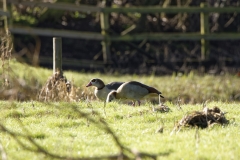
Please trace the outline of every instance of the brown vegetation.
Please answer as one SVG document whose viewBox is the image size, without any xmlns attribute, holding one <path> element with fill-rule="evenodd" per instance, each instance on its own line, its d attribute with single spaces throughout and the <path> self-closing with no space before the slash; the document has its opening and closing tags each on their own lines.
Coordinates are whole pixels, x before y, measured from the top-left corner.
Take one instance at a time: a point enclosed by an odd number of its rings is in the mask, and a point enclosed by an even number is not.
<svg viewBox="0 0 240 160">
<path fill-rule="evenodd" d="M 226 40 L 220 41 L 210 41 L 210 58 L 206 61 L 201 61 L 200 45 L 200 41 L 150 41 L 146 40 L 139 42 L 111 42 L 111 62 L 104 71 L 98 67 L 92 70 L 112 72 L 116 71 L 122 73 L 136 73 L 140 74 L 145 73 L 168 74 L 174 71 L 188 72 L 194 69 L 204 72 L 208 72 L 216 74 L 228 71 L 232 72 L 236 72 L 239 67 L 239 40 L 233 41 Z M 173 32 L 199 32 L 200 28 L 199 14 L 184 14 L 186 13 L 172 14 L 159 13 L 153 14 L 138 14 L 110 13 L 110 30 L 106 32 L 112 35 L 120 35 L 130 28 L 134 28 L 127 34 L 147 32 L 162 32 L 166 33 Z M 37 27 L 46 28 L 65 29 L 81 31 L 88 31 L 101 32 L 99 14 L 94 14 L 66 11 L 46 10 L 33 7 L 24 7 L 20 5 L 15 5 L 14 10 L 17 14 L 14 24 L 27 24 Z M 74 39 L 67 38 L 63 40 L 63 57 L 85 60 L 103 60 L 100 41 Z M 24 58 L 35 57 L 30 55 L 35 53 L 38 48 L 41 57 L 52 57 L 52 38 L 44 37 L 37 37 L 14 35 L 15 50 L 20 54 L 26 52 L 22 57 Z M 210 33 L 231 32 L 239 32 L 239 23 L 240 15 L 236 13 L 211 13 L 209 18 L 210 24 Z M 189 0 L 167 0 L 139 1 L 117 0 L 111 1 L 107 0 L 105 5 L 110 6 L 126 7 L 129 6 L 140 6 L 159 5 L 164 7 L 171 6 L 199 6 L 202 1 L 198 0 L 193 1 Z M 240 5 L 237 1 L 217 1 L 207 0 L 208 5 L 217 7 L 238 6 Z M 104 5 L 99 1 L 77 1 L 73 0 L 70 2 L 98 6 Z M 35 23 L 29 23 L 26 18 L 33 21 Z M 89 70 L 91 68 L 80 68 Z M 45 64 L 42 61 L 40 65 Z M 70 68 L 75 69 L 79 70 L 79 68 Z M 34 60 L 30 59 L 30 63 Z"/>
<path fill-rule="evenodd" d="M 202 111 L 194 111 L 188 114 L 181 119 L 174 128 L 173 132 L 174 131 L 178 131 L 183 127 L 194 127 L 205 128 L 210 127 L 216 124 L 224 125 L 229 123 L 229 120 L 226 119 L 225 114 L 227 114 L 222 111 L 221 111 L 219 107 L 216 106 L 211 109 L 206 107 L 204 107 Z"/>
</svg>

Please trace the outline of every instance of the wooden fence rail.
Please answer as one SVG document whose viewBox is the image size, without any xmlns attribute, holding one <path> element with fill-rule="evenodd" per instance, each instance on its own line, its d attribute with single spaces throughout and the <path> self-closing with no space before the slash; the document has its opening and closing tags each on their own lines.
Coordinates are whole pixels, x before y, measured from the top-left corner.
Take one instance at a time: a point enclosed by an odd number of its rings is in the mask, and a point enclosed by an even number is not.
<svg viewBox="0 0 240 160">
<path fill-rule="evenodd" d="M 13 0 L 3 0 L 4 3 L 19 4 L 19 5 L 35 7 L 45 7 L 51 9 L 55 9 L 73 11 L 86 12 L 90 13 L 92 12 L 96 12 L 100 13 L 101 27 L 102 30 L 101 33 L 93 32 L 89 32 L 73 31 L 65 30 L 49 29 L 37 28 L 18 26 L 13 26 L 9 25 L 8 27 L 11 32 L 19 34 L 37 35 L 55 37 L 63 37 L 85 39 L 97 40 L 102 41 L 102 48 L 104 60 L 104 63 L 108 63 L 110 60 L 110 47 L 111 41 L 131 41 L 154 40 L 158 41 L 163 40 L 201 40 L 201 52 L 203 60 L 207 58 L 209 50 L 208 40 L 240 40 L 240 33 L 209 33 L 209 24 L 208 20 L 210 12 L 223 13 L 240 13 L 240 7 L 210 7 L 203 3 L 198 7 L 172 6 L 167 7 L 155 6 L 133 7 L 113 7 L 81 5 L 72 4 L 68 3 L 50 3 L 36 2 Z M 200 13 L 200 31 L 195 33 L 143 33 L 135 34 L 113 35 L 108 34 L 109 24 L 109 14 L 113 12 L 120 13 L 159 13 L 163 12 L 168 13 Z M 11 18 L 9 11 L 4 10 L 0 10 L 0 15 Z"/>
<path fill-rule="evenodd" d="M 200 12 L 209 13 L 213 12 L 220 13 L 235 13 L 233 12 L 239 13 L 240 11 L 240 7 L 207 7 L 207 6 L 203 8 L 202 7 L 198 7 L 180 6 L 182 7 L 174 6 L 169 6 L 165 8 L 161 6 L 150 6 L 130 7 L 103 7 L 95 6 L 83 5 L 79 5 L 61 2 L 54 3 L 44 2 L 40 2 L 16 0 L 8 0 L 7 3 L 16 4 L 20 4 L 24 6 L 39 7 L 45 7 L 51 9 L 55 9 L 72 11 L 91 12 L 97 12 L 110 13 L 114 12 L 119 13 L 159 13 L 163 12 L 168 13 L 202 13 Z"/>
</svg>

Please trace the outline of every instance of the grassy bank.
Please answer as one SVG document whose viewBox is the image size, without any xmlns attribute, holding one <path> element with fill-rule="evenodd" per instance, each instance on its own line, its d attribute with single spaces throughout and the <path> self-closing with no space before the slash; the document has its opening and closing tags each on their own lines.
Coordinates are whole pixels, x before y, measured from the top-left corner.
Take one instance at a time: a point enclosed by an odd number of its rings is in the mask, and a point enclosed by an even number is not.
<svg viewBox="0 0 240 160">
<path fill-rule="evenodd" d="M 113 81 L 125 81 L 136 80 L 159 89 L 165 97 L 164 101 L 169 101 L 173 103 L 180 102 L 180 100 L 182 104 L 189 103 L 193 104 L 196 103 L 202 103 L 208 100 L 213 101 L 222 101 L 227 102 L 240 101 L 240 77 L 236 75 L 230 75 L 228 74 L 215 76 L 209 75 L 198 75 L 193 72 L 187 75 L 181 74 L 175 74 L 168 76 L 142 75 L 120 75 L 116 73 L 112 74 L 88 73 L 80 72 L 64 71 L 64 74 L 68 80 L 72 82 L 76 89 L 75 101 L 83 100 L 87 98 L 91 100 L 95 100 L 96 99 L 93 93 L 93 87 L 87 88 L 85 87 L 89 80 L 96 77 L 101 78 L 106 83 Z M 17 87 L 23 98 L 23 100 L 37 100 L 37 96 L 43 86 L 47 81 L 52 74 L 53 71 L 41 68 L 36 68 L 16 62 L 17 61 L 11 60 L 9 66 L 5 65 L 5 69 L 0 70 L 3 78 L 8 77 L 10 82 L 10 86 Z M 1 91 L 0 96 L 6 99 Z M 3 80 L 1 83 L 5 82 Z"/>
<path fill-rule="evenodd" d="M 111 158 L 116 159 L 117 155 L 122 152 L 132 158 L 138 155 L 149 157 L 156 157 L 160 159 L 240 159 L 239 148 L 240 135 L 239 134 L 240 120 L 239 116 L 240 112 L 239 104 L 240 96 L 240 89 L 239 77 L 234 75 L 223 75 L 219 76 L 203 75 L 204 76 L 197 75 L 192 72 L 188 75 L 176 74 L 169 76 L 141 75 L 121 75 L 117 74 L 105 75 L 98 73 L 91 73 L 64 71 L 66 78 L 70 80 L 75 89 L 74 97 L 73 101 L 67 101 L 61 100 L 57 101 L 39 102 L 37 96 L 44 85 L 52 74 L 51 70 L 40 68 L 35 68 L 12 60 L 8 65 L 3 66 L 1 72 L 2 78 L 1 85 L 3 86 L 0 93 L 1 98 L 0 105 L 1 110 L 0 117 L 0 149 L 2 156 L 6 155 L 8 159 L 72 159 L 89 158 L 93 157 L 109 159 Z M 107 83 L 113 81 L 125 81 L 136 80 L 157 88 L 161 91 L 166 98 L 162 100 L 172 111 L 165 113 L 152 112 L 152 106 L 156 106 L 158 98 L 143 102 L 141 106 L 133 107 L 119 101 L 108 103 L 105 109 L 106 115 L 104 114 L 103 103 L 97 100 L 93 94 L 93 88 L 85 88 L 90 79 L 98 77 Z M 184 128 L 177 133 L 171 134 L 176 122 L 191 111 L 202 110 L 204 102 L 209 109 L 218 106 L 222 111 L 227 112 L 226 117 L 229 121 L 229 125 L 216 125 L 206 129 Z M 163 133 L 155 132 L 161 126 L 163 129 Z M 183 110 L 178 110 L 180 106 Z"/>
</svg>

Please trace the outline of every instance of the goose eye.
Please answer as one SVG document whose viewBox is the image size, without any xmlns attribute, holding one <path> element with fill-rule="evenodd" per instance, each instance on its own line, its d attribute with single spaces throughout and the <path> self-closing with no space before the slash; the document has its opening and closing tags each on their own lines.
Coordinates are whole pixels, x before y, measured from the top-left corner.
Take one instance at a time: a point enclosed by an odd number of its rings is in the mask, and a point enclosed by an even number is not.
<svg viewBox="0 0 240 160">
<path fill-rule="evenodd" d="M 97 80 L 93 79 L 92 82 L 95 82 Z"/>
</svg>

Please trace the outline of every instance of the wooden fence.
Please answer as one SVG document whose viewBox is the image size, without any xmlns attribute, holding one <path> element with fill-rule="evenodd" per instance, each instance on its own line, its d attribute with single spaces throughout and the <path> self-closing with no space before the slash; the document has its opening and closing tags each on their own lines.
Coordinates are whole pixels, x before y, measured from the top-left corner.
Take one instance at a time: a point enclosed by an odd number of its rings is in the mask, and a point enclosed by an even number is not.
<svg viewBox="0 0 240 160">
<path fill-rule="evenodd" d="M 11 15 L 10 11 L 7 11 L 7 4 L 20 4 L 24 6 L 39 7 L 46 7 L 50 9 L 55 9 L 72 11 L 89 12 L 96 12 L 100 13 L 101 29 L 101 33 L 93 32 L 86 32 L 65 30 L 36 28 L 24 27 L 15 26 L 10 24 L 5 26 L 13 33 L 33 35 L 37 35 L 55 37 L 63 37 L 83 39 L 96 40 L 102 41 L 102 49 L 103 53 L 104 63 L 108 63 L 111 58 L 110 47 L 111 41 L 130 41 L 153 40 L 193 40 L 197 40 L 201 41 L 201 57 L 204 61 L 208 56 L 209 51 L 208 44 L 208 40 L 240 40 L 240 33 L 209 33 L 209 23 L 208 19 L 211 12 L 222 13 L 240 13 L 240 7 L 208 7 L 205 3 L 201 3 L 200 7 L 171 6 L 167 7 L 157 6 L 133 7 L 121 7 L 115 8 L 107 7 L 103 7 L 84 5 L 79 5 L 67 3 L 50 3 L 36 2 L 13 0 L 3 0 L 3 10 L 0 10 L 0 15 L 5 17 L 5 22 L 7 25 L 7 17 L 11 20 Z M 168 13 L 200 13 L 200 31 L 195 33 L 149 33 L 127 34 L 128 31 L 126 29 L 126 34 L 118 35 L 108 35 L 109 25 L 109 14 L 113 12 L 120 13 L 159 13 L 163 12 Z"/>
</svg>

